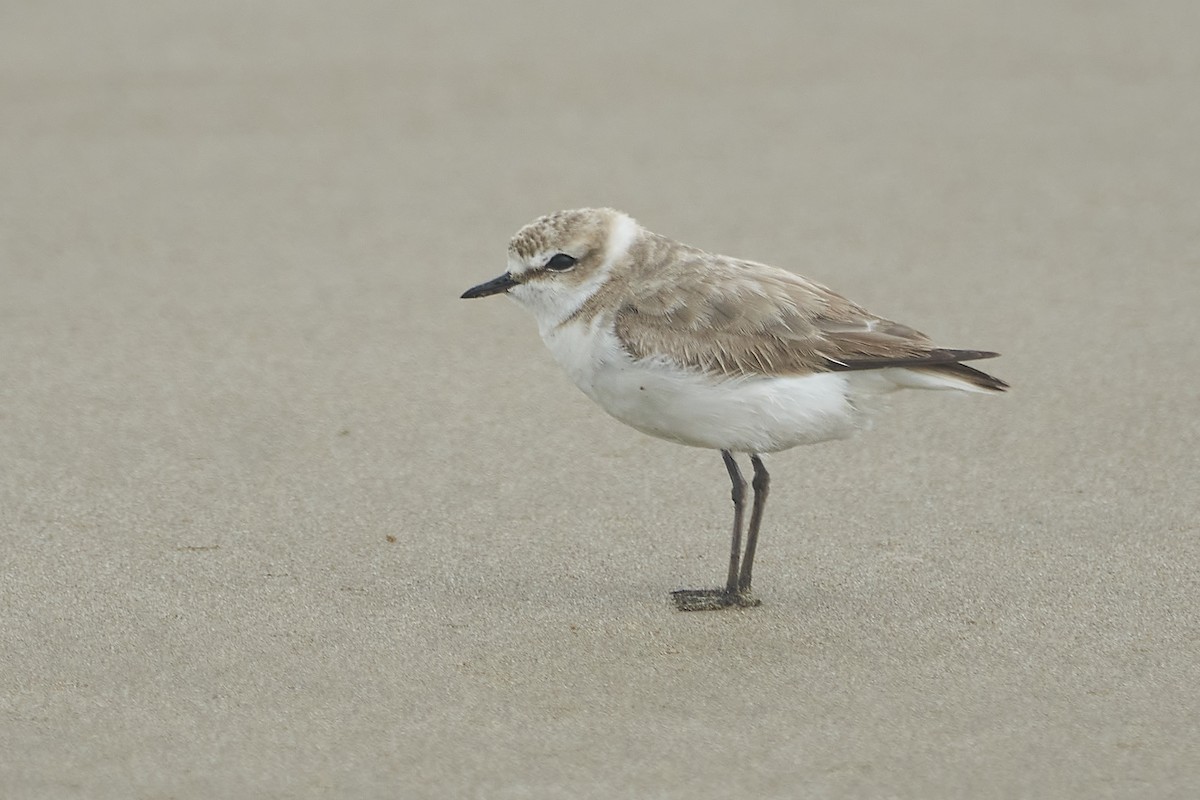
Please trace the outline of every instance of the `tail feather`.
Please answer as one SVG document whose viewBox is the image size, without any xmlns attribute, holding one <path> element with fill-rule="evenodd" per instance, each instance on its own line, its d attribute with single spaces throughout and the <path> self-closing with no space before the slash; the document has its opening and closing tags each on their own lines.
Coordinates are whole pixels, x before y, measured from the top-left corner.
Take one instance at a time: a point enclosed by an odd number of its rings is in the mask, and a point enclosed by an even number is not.
<svg viewBox="0 0 1200 800">
<path fill-rule="evenodd" d="M 990 351 L 942 348 L 934 348 L 917 354 L 894 357 L 869 357 L 831 361 L 828 366 L 832 371 L 883 371 L 896 386 L 911 388 L 938 389 L 953 389 L 982 392 L 1002 392 L 1009 388 L 1007 383 L 991 375 L 959 362 L 993 358 L 1000 354 Z"/>
<path fill-rule="evenodd" d="M 909 371 L 947 380 L 956 384 L 966 384 L 953 388 L 960 388 L 990 392 L 1003 392 L 1009 388 L 1008 384 L 993 376 L 982 371 L 958 362 L 950 362 L 941 364 L 908 368 Z"/>
</svg>

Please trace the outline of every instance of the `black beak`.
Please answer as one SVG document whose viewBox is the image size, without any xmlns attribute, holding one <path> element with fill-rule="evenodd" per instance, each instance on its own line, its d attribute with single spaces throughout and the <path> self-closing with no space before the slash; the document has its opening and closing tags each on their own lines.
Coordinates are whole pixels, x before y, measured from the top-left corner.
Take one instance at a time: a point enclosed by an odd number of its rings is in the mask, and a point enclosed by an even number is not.
<svg viewBox="0 0 1200 800">
<path fill-rule="evenodd" d="M 469 289 L 461 295 L 461 299 L 469 299 L 483 297 L 505 292 L 509 289 L 517 284 L 509 272 L 505 272 L 504 274 Z"/>
</svg>

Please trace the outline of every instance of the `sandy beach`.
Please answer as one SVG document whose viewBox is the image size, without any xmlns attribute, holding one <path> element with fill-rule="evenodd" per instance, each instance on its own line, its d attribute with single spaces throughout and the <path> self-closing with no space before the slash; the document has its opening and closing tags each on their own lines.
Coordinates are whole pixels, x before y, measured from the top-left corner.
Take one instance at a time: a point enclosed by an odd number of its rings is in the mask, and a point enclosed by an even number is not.
<svg viewBox="0 0 1200 800">
<path fill-rule="evenodd" d="M 1191 2 L 1122 3 L 604 4 L 210 3 L 64 0 L 8 6 L 0 16 L 0 789 L 3 798 L 1053 798 L 1187 798 L 1200 786 L 1200 300 L 1200 7 Z M 1001 398 L 906 392 L 862 437 L 771 456 L 772 494 L 754 573 L 761 608 L 684 615 L 671 607 L 670 589 L 718 584 L 727 557 L 728 480 L 718 454 L 650 439 L 605 416 L 560 373 L 523 310 L 502 298 L 464 303 L 460 292 L 503 271 L 508 236 L 538 215 L 564 207 L 621 207 L 653 230 L 707 249 L 791 268 L 948 345 L 1001 351 L 986 367 L 1014 387 Z"/>
</svg>

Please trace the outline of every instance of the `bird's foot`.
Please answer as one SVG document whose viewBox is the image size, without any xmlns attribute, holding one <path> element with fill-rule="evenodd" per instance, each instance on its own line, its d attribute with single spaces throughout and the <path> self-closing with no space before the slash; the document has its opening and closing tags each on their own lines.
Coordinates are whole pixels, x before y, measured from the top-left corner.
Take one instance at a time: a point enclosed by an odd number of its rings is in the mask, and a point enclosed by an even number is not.
<svg viewBox="0 0 1200 800">
<path fill-rule="evenodd" d="M 694 611 L 717 610 L 733 607 L 741 607 L 746 608 L 760 605 L 761 601 L 757 599 L 748 591 L 729 591 L 725 589 L 680 589 L 671 593 L 677 609 L 681 611 Z"/>
</svg>

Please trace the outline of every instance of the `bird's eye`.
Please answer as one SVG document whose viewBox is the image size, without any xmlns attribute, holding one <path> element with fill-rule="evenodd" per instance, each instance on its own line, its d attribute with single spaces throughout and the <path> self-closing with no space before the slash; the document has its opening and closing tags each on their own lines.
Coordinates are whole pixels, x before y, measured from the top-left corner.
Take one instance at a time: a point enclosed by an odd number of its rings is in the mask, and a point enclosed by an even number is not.
<svg viewBox="0 0 1200 800">
<path fill-rule="evenodd" d="M 545 268 L 554 271 L 565 271 L 571 268 L 577 263 L 577 259 L 565 253 L 558 253 L 551 257 L 545 265 Z"/>
</svg>

